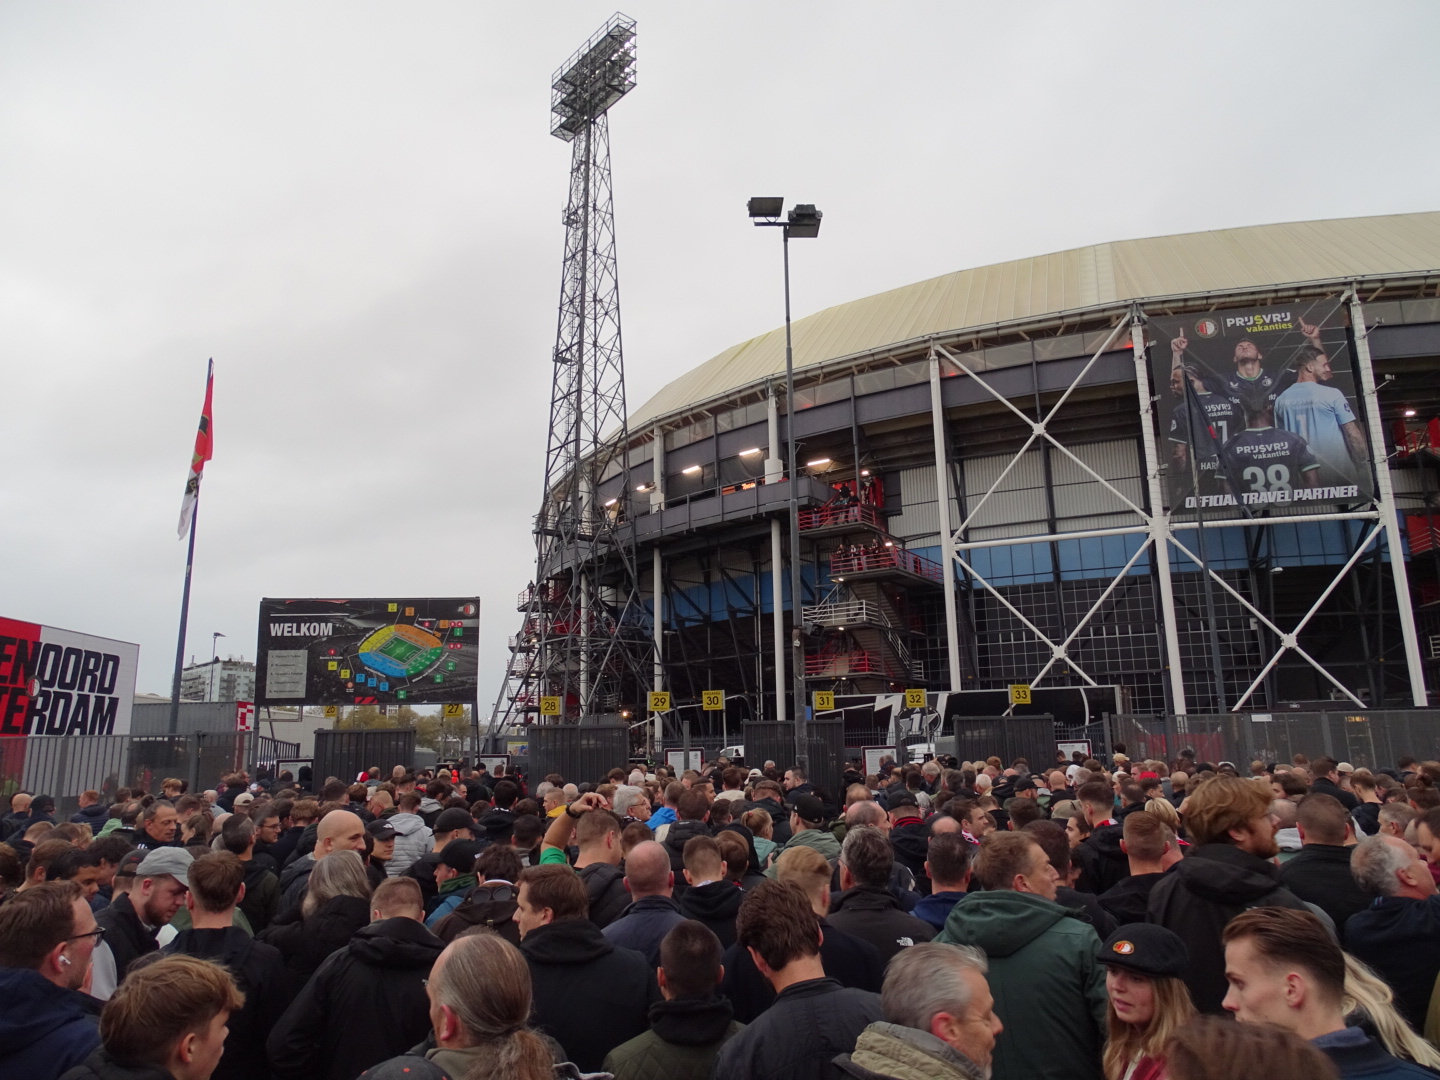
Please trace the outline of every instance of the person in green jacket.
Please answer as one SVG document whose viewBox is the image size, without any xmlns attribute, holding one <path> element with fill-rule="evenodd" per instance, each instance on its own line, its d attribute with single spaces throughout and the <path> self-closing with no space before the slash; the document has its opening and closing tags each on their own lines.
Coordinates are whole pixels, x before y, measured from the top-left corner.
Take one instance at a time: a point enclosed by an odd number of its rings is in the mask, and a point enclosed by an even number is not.
<svg viewBox="0 0 1440 1080">
<path fill-rule="evenodd" d="M 613 1074 L 615 1080 L 708 1080 L 722 1045 L 745 1027 L 734 1019 L 730 1002 L 717 991 L 724 974 L 721 943 L 713 931 L 697 920 L 685 920 L 671 929 L 662 940 L 657 978 L 663 999 L 649 1008 L 650 1030 L 616 1047 L 603 1059 L 602 1070 Z"/>
<path fill-rule="evenodd" d="M 818 797 L 809 794 L 800 796 L 794 800 L 791 816 L 792 836 L 786 843 L 774 851 L 770 864 L 765 873 L 767 877 L 773 879 L 777 877 L 776 863 L 784 852 L 794 847 L 811 847 L 824 856 L 833 868 L 839 859 L 841 848 L 840 844 L 833 834 L 821 828 L 827 813 Z"/>
<path fill-rule="evenodd" d="M 974 870 L 985 891 L 969 894 L 955 905 L 935 941 L 974 946 L 984 951 L 989 961 L 988 983 L 1007 1034 L 995 1045 L 993 1080 L 1102 1080 L 1101 1057 L 1106 1031 L 1107 1001 L 1104 970 L 1096 957 L 1101 943 L 1094 929 L 1080 914 L 1055 903 L 1058 875 L 1037 843 L 1024 833 L 994 833 L 984 838 Z"/>
</svg>

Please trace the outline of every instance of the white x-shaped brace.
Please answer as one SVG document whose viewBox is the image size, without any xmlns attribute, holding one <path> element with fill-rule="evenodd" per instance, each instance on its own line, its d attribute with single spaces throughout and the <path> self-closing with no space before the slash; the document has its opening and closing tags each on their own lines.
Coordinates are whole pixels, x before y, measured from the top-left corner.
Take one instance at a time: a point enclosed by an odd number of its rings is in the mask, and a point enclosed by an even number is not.
<svg viewBox="0 0 1440 1080">
<path fill-rule="evenodd" d="M 1382 532 L 1385 526 L 1382 522 L 1376 524 L 1290 633 L 1283 632 L 1263 613 L 1212 569 L 1206 568 L 1208 575 L 1266 626 L 1280 641 L 1279 648 L 1230 710 L 1235 713 L 1240 710 L 1287 650 L 1293 650 L 1361 709 L 1366 707 L 1350 689 L 1345 686 L 1298 644 L 1298 636 L 1359 559 Z M 1169 542 L 1199 566 L 1203 564 L 1173 533 L 1169 537 Z"/>
<path fill-rule="evenodd" d="M 1048 431 L 1048 426 L 1076 387 L 1129 322 L 1120 321 L 1048 413 L 1040 421 L 1033 421 L 957 356 L 938 344 L 931 343 L 932 352 L 943 356 L 1031 428 L 1031 435 L 954 532 L 945 534 L 942 554 L 955 560 L 1042 642 L 1050 647 L 1052 656 L 1030 682 L 1033 687 L 1061 659 L 1091 686 L 1099 685 L 1068 655 L 1068 647 L 1105 602 L 1138 559 L 1151 546 L 1158 531 L 1163 533 L 1171 543 L 1198 566 L 1204 565 L 1157 517 L 1152 516 L 1069 450 Z M 964 533 L 983 505 L 992 496 L 1037 438 L 1044 438 L 1140 517 L 1148 527 L 1148 537 L 1064 641 L 1057 645 L 990 584 L 954 548 L 955 537 Z M 1231 709 L 1238 712 L 1285 653 L 1292 649 L 1359 707 L 1365 704 L 1298 644 L 1299 634 L 1384 527 L 1378 523 L 1291 632 L 1281 631 L 1273 622 L 1208 566 L 1205 572 L 1277 636 L 1281 646 Z"/>
</svg>

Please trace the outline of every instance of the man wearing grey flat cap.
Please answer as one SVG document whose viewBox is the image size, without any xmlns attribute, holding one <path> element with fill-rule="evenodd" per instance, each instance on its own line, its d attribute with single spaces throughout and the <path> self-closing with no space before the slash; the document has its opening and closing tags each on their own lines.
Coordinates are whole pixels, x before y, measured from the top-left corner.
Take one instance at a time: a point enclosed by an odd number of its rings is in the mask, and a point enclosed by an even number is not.
<svg viewBox="0 0 1440 1080">
<path fill-rule="evenodd" d="M 157 935 L 160 928 L 168 924 L 183 904 L 189 887 L 188 874 L 193 858 L 184 848 L 160 847 L 149 851 L 137 867 L 134 887 L 96 915 L 97 924 L 106 930 L 105 943 L 113 954 L 117 981 L 123 982 L 127 968 L 137 958 L 157 950 Z"/>
</svg>

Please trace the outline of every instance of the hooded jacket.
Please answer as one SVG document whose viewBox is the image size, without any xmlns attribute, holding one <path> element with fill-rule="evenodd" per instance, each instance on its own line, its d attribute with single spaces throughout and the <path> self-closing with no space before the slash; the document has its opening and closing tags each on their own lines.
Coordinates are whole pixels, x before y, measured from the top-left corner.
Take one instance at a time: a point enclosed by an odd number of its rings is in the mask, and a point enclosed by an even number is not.
<svg viewBox="0 0 1440 1080">
<path fill-rule="evenodd" d="M 44 1080 L 53 1080 L 69 1069 L 82 1063 L 100 1044 L 98 1029 L 99 1002 L 77 991 L 56 986 L 36 971 L 16 968 L 0 968 L 0 1076 Z"/>
<path fill-rule="evenodd" d="M 1101 907 L 1110 914 L 1118 925 L 1145 921 L 1150 895 L 1154 887 L 1164 876 L 1164 872 L 1132 875 L 1124 879 L 1097 898 Z"/>
<path fill-rule="evenodd" d="M 531 969 L 533 1002 L 532 1023 L 554 1039 L 564 1048 L 567 1058 L 585 1072 L 597 1071 L 609 1050 L 647 1030 L 649 1008 L 660 996 L 653 969 L 639 952 L 614 946 L 586 919 L 569 919 L 534 928 L 523 937 L 520 947 Z"/>
<path fill-rule="evenodd" d="M 723 948 L 727 948 L 736 941 L 735 919 L 744 896 L 743 890 L 733 881 L 723 879 L 698 886 L 689 887 L 679 901 L 679 911 L 685 918 L 701 922 L 716 934 Z"/>
<path fill-rule="evenodd" d="M 889 832 L 895 860 L 906 868 L 913 877 L 913 889 L 921 896 L 929 895 L 931 884 L 925 870 L 930 830 L 928 823 L 917 816 L 912 818 L 903 818 L 895 823 Z"/>
<path fill-rule="evenodd" d="M 258 933 L 271 923 L 279 912 L 281 892 L 278 878 L 270 868 L 269 860 L 253 858 L 243 863 L 245 895 L 238 906 L 245 915 L 254 931 Z"/>
<path fill-rule="evenodd" d="M 877 949 L 868 942 L 838 929 L 822 918 L 819 924 L 823 935 L 820 951 L 822 965 L 827 975 L 845 987 L 879 994 L 882 987 L 884 967 Z M 772 986 L 758 971 L 748 951 L 737 944 L 727 948 L 722 960 L 725 972 L 720 990 L 732 1002 L 737 1020 L 748 1024 L 766 1011 L 777 998 Z"/>
<path fill-rule="evenodd" d="M 602 930 L 617 919 L 630 904 L 630 895 L 623 882 L 624 872 L 620 867 L 596 861 L 577 871 L 585 887 L 589 904 L 589 920 Z"/>
<path fill-rule="evenodd" d="M 418 814 L 397 812 L 385 820 L 396 830 L 394 851 L 386 867 L 388 876 L 395 877 L 405 873 L 414 863 L 432 849 L 434 842 L 432 831 Z"/>
<path fill-rule="evenodd" d="M 989 961 L 987 980 L 995 1001 L 995 1012 L 1005 1025 L 1007 1037 L 997 1041 L 993 1062 L 994 1080 L 1033 1080 L 1040 1077 L 1065 1077 L 1071 1080 L 1102 1080 L 1101 1058 L 1108 1005 L 1104 970 L 1095 957 L 1101 943 L 1094 929 L 1078 915 L 1039 895 L 1003 890 L 968 894 L 952 911 L 937 941 L 976 946 L 984 951 Z"/>
<path fill-rule="evenodd" d="M 492 807 L 478 819 L 477 826 L 491 842 L 509 842 L 513 835 L 515 815 L 510 808 Z"/>
<path fill-rule="evenodd" d="M 721 1047 L 713 1073 L 716 1078 L 744 1077 L 748 1080 L 826 1080 L 836 1074 L 835 1057 L 853 1050 L 862 1032 L 870 1024 L 882 1019 L 879 995 L 842 987 L 837 980 L 828 977 L 797 982 L 781 992 L 767 1011 Z"/>
<path fill-rule="evenodd" d="M 281 873 L 278 884 L 280 895 L 277 913 L 272 919 L 298 913 L 308 887 L 309 877 L 314 868 L 316 861 L 313 854 L 307 853 L 292 861 Z"/>
<path fill-rule="evenodd" d="M 615 1080 L 709 1080 L 715 1059 L 724 1043 L 743 1030 L 744 1026 L 734 1020 L 732 1006 L 723 996 L 705 999 L 679 999 L 656 1002 L 649 1011 L 650 1030 L 618 1046 L 605 1057 L 601 1070 L 613 1074 Z"/>
<path fill-rule="evenodd" d="M 69 820 L 73 823 L 90 825 L 94 831 L 98 832 L 100 828 L 104 826 L 109 817 L 108 806 L 98 802 L 90 806 L 79 809 Z"/>
<path fill-rule="evenodd" d="M 933 939 L 937 931 L 929 923 L 905 912 L 900 902 L 887 888 L 876 886 L 857 886 L 838 895 L 832 900 L 829 921 L 832 925 L 873 945 L 879 953 L 883 964 L 904 948 Z"/>
<path fill-rule="evenodd" d="M 1345 926 L 1345 949 L 1373 968 L 1395 991 L 1395 1006 L 1416 1031 L 1424 1028 L 1429 1003 L 1440 969 L 1440 895 L 1432 895 L 1424 900 L 1405 897 L 1384 897 L 1375 899 L 1368 908 L 1350 917 Z"/>
<path fill-rule="evenodd" d="M 911 914 L 930 924 L 937 933 L 942 929 L 948 916 L 954 905 L 964 898 L 966 892 L 945 891 L 929 894 L 918 902 Z"/>
<path fill-rule="evenodd" d="M 446 945 L 472 926 L 485 926 L 518 947 L 520 940 L 519 928 L 514 918 L 518 907 L 515 897 L 519 889 L 511 883 L 500 881 L 488 881 L 474 886 L 466 895 L 462 903 L 449 914 L 435 924 L 432 931 Z"/>
<path fill-rule="evenodd" d="M 804 846 L 813 848 L 827 858 L 833 869 L 840 856 L 841 845 L 831 833 L 816 829 L 805 829 L 794 834 L 775 852 L 770 865 L 765 872 L 766 878 L 775 879 L 778 873 L 776 863 L 785 850 L 795 847 Z"/>
<path fill-rule="evenodd" d="M 326 958 L 333 952 L 344 947 L 356 933 L 368 924 L 370 913 L 368 900 L 342 894 L 328 900 L 307 917 L 302 918 L 299 908 L 282 915 L 259 935 L 259 939 L 276 947 L 284 958 L 285 970 L 282 991 L 287 1000 L 293 999 Z"/>
<path fill-rule="evenodd" d="M 660 945 L 666 934 L 678 923 L 685 921 L 677 901 L 667 896 L 648 896 L 632 902 L 618 919 L 608 925 L 602 933 L 606 940 L 615 946 L 636 951 L 644 955 L 649 965 L 653 968 L 659 965 Z"/>
<path fill-rule="evenodd" d="M 157 938 L 158 928 L 148 929 L 141 921 L 133 906 L 131 894 L 124 894 L 95 915 L 97 924 L 106 930 L 105 942 L 113 955 L 117 982 L 123 981 L 127 968 L 135 959 L 158 949 Z"/>
<path fill-rule="evenodd" d="M 1184 940 L 1191 960 L 1185 980 L 1197 1009 L 1204 1014 L 1223 1015 L 1222 1002 L 1228 987 L 1224 972 L 1224 951 L 1220 936 L 1225 925 L 1237 914 L 1252 907 L 1273 906 L 1305 910 L 1305 904 L 1281 885 L 1278 869 L 1265 860 L 1226 843 L 1197 845 L 1190 855 L 1167 872 L 1151 891 L 1146 920 L 1172 930 Z"/>
<path fill-rule="evenodd" d="M 853 1054 L 841 1055 L 834 1060 L 845 1074 L 863 1080 L 987 1080 L 987 1073 L 967 1057 L 939 1038 L 927 1032 L 881 1021 L 870 1025 L 860 1036 Z"/>
<path fill-rule="evenodd" d="M 1089 837 L 1074 850 L 1075 860 L 1082 870 L 1075 884 L 1076 891 L 1098 895 L 1107 891 L 1129 876 L 1128 856 L 1119 847 L 1123 834 L 1123 825 L 1116 824 L 1103 826 L 1094 830 Z"/>
<path fill-rule="evenodd" d="M 277 991 L 283 980 L 284 963 L 277 949 L 253 938 L 242 929 L 232 926 L 222 929 L 187 929 L 180 932 L 165 948 L 166 954 L 183 954 L 214 961 L 229 969 L 245 997 L 245 1004 L 228 1018 L 229 1033 L 225 1041 L 222 1059 L 212 1075 L 212 1080 L 248 1080 L 266 1075 L 265 1041 L 287 1002 Z"/>
<path fill-rule="evenodd" d="M 404 1052 L 426 1037 L 430 1029 L 429 1002 L 424 983 L 444 944 L 414 919 L 393 916 L 359 928 L 347 946 L 327 957 L 270 1033 L 266 1048 L 273 1072 L 279 1080 L 353 1080 L 373 1065 Z"/>
</svg>

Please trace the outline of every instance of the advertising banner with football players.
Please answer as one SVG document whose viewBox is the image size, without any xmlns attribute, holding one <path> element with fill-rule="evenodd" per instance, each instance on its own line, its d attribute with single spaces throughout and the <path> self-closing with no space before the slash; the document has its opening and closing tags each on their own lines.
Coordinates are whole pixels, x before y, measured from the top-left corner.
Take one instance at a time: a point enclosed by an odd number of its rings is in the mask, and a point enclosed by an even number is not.
<svg viewBox="0 0 1440 1080">
<path fill-rule="evenodd" d="M 1226 310 L 1180 316 L 1149 316 L 1152 381 L 1157 394 L 1161 459 L 1166 462 L 1168 509 L 1179 516 L 1265 516 L 1270 508 L 1304 508 L 1322 512 L 1366 502 L 1371 496 L 1370 450 L 1356 400 L 1356 384 L 1343 304 L 1338 297 L 1326 297 L 1270 307 Z"/>
</svg>

